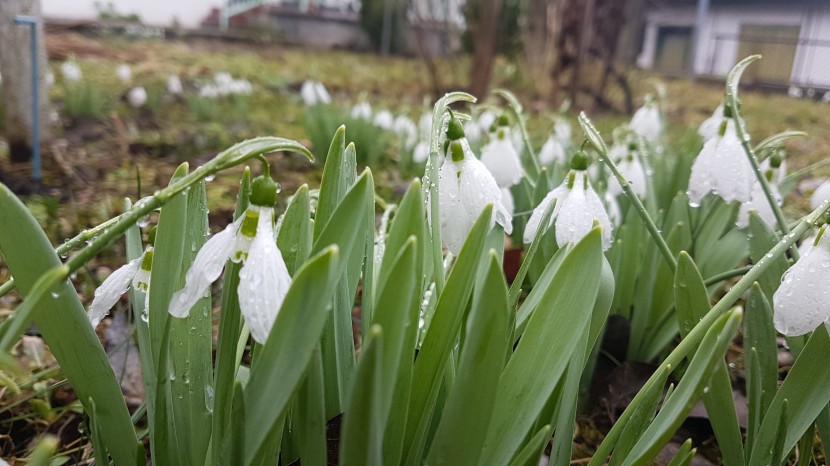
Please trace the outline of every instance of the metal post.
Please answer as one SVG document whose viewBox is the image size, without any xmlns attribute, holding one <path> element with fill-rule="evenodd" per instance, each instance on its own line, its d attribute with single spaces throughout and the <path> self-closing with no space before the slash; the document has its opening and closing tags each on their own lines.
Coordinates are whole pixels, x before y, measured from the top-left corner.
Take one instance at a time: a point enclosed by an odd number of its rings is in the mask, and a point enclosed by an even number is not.
<svg viewBox="0 0 830 466">
<path fill-rule="evenodd" d="M 37 43 L 37 29 L 38 21 L 37 17 L 19 15 L 14 18 L 15 24 L 29 26 L 30 28 L 30 36 L 32 71 L 31 77 L 32 81 L 32 166 L 33 178 L 35 182 L 41 182 L 41 166 L 39 124 L 40 126 L 39 109 L 39 65 Z"/>
<path fill-rule="evenodd" d="M 703 38 L 703 29 L 709 13 L 710 0 L 697 0 L 697 9 L 696 22 L 693 31 L 690 57 L 689 70 L 688 70 L 690 78 L 694 79 L 696 76 L 695 67 L 697 62 L 703 51 L 700 46 L 700 43 Z"/>
</svg>

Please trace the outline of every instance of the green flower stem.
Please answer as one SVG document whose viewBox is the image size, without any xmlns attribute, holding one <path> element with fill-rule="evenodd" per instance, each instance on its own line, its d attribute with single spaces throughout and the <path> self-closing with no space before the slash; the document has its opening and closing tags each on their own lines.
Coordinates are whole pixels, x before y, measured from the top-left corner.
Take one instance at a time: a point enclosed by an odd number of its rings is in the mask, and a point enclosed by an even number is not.
<svg viewBox="0 0 830 466">
<path fill-rule="evenodd" d="M 704 280 L 704 284 L 708 286 L 712 285 L 724 280 L 746 274 L 754 266 L 746 266 L 744 267 L 738 268 L 726 271 L 708 278 Z"/>
<path fill-rule="evenodd" d="M 718 318 L 729 310 L 748 289 L 752 286 L 777 258 L 782 256 L 802 235 L 817 224 L 821 218 L 830 208 L 830 201 L 826 201 L 807 216 L 788 234 L 783 237 L 762 259 L 748 270 L 742 279 L 733 286 L 707 313 L 690 332 L 666 358 L 661 365 L 675 367 L 696 348 L 710 327 Z M 597 466 L 603 463 L 605 459 L 610 453 L 626 424 L 636 410 L 648 388 L 659 380 L 659 371 L 655 371 L 622 414 L 609 432 L 597 451 L 589 466 Z"/>
<path fill-rule="evenodd" d="M 443 290 L 445 280 L 444 275 L 442 256 L 442 246 L 440 230 L 438 181 L 439 168 L 438 163 L 439 159 L 440 141 L 444 115 L 450 104 L 459 101 L 476 102 L 476 98 L 468 93 L 458 92 L 454 92 L 446 94 L 435 103 L 433 111 L 430 150 L 425 172 L 423 188 L 425 192 L 425 198 L 429 199 L 429 210 L 431 221 L 430 227 L 432 243 L 433 269 L 434 281 L 436 285 L 436 290 L 439 295 Z"/>
<path fill-rule="evenodd" d="M 751 165 L 759 183 L 776 219 L 776 221 L 783 236 L 787 235 L 790 231 L 782 212 L 774 197 L 768 181 L 762 172 L 756 155 L 749 142 L 749 137 L 745 126 L 745 122 L 741 114 L 738 95 L 738 87 L 741 75 L 748 65 L 762 57 L 759 55 L 751 55 L 738 63 L 730 72 L 727 79 L 726 92 L 727 103 L 731 108 L 738 138 Z M 797 247 L 793 246 L 791 250 L 791 255 L 796 261 L 799 257 Z"/>
<path fill-rule="evenodd" d="M 530 142 L 529 135 L 526 128 L 526 124 L 523 115 L 522 107 L 518 100 L 513 93 L 504 89 L 498 89 L 493 92 L 506 100 L 520 130 L 524 146 L 529 156 L 533 170 L 531 174 L 534 178 L 540 173 L 540 167 L 538 162 L 537 155 Z"/>
<path fill-rule="evenodd" d="M 581 112 L 578 118 L 579 122 L 589 139 L 598 151 L 600 155 L 600 160 L 604 162 L 621 186 L 625 195 L 628 197 L 643 221 L 670 269 L 673 273 L 677 266 L 677 261 L 665 240 L 640 199 L 636 195 L 631 188 L 629 183 L 609 156 L 607 147 L 598 132 L 584 112 Z"/>
</svg>

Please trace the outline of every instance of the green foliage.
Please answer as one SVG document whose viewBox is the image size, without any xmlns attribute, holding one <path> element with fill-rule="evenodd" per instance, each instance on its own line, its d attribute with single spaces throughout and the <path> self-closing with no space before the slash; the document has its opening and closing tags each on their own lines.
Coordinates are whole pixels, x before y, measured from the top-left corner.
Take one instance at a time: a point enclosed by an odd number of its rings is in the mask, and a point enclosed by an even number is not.
<svg viewBox="0 0 830 466">
<path fill-rule="evenodd" d="M 65 86 L 64 109 L 67 115 L 74 118 L 87 117 L 101 118 L 105 116 L 112 104 L 101 88 L 93 83 L 84 80 L 76 83 L 69 83 Z"/>
</svg>

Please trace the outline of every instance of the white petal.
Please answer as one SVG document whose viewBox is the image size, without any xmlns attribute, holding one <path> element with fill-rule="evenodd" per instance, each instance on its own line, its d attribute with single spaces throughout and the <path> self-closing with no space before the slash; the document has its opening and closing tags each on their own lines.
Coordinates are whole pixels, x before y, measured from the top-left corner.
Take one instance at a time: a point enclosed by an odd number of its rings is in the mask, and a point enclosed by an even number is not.
<svg viewBox="0 0 830 466">
<path fill-rule="evenodd" d="M 607 250 L 611 246 L 613 239 L 613 225 L 603 203 L 589 182 L 586 186 L 585 195 L 587 201 L 588 211 L 590 214 L 592 222 L 596 220 L 601 227 L 603 250 Z"/>
<path fill-rule="evenodd" d="M 170 314 L 176 317 L 182 318 L 187 316 L 190 310 L 198 300 L 204 297 L 210 286 L 220 275 L 225 264 L 233 250 L 238 223 L 228 225 L 222 232 L 213 236 L 203 245 L 186 275 L 184 288 L 175 293 L 171 299 L 169 310 Z"/>
<path fill-rule="evenodd" d="M 505 137 L 501 138 L 496 137 L 482 149 L 482 154 L 481 161 L 491 173 L 496 182 L 499 187 L 509 187 L 513 186 L 519 182 L 524 174 L 519 158 L 518 154 L 510 140 Z"/>
<path fill-rule="evenodd" d="M 688 193 L 691 205 L 696 206 L 707 193 L 711 192 L 721 197 L 727 202 L 737 201 L 744 202 L 750 201 L 753 185 L 756 179 L 753 169 L 744 152 L 736 133 L 733 121 L 729 120 L 724 136 L 717 136 L 705 142 L 701 151 L 693 164 L 689 184 Z"/>
<path fill-rule="evenodd" d="M 460 195 L 461 203 L 475 222 L 486 205 L 493 204 L 493 218 L 490 223 L 500 223 L 507 234 L 512 234 L 512 217 L 508 212 L 501 200 L 501 190 L 493 177 L 484 164 L 473 156 L 465 156 L 462 170 Z"/>
<path fill-rule="evenodd" d="M 240 309 L 255 341 L 261 344 L 265 344 L 291 282 L 290 276 L 282 256 L 276 245 L 269 209 L 263 209 L 258 222 L 257 232 L 251 246 L 248 257 L 240 271 L 238 292 Z"/>
<path fill-rule="evenodd" d="M 647 140 L 653 142 L 659 139 L 662 132 L 662 122 L 659 109 L 656 105 L 648 104 L 636 110 L 629 125 L 633 131 Z"/>
<path fill-rule="evenodd" d="M 512 217 L 515 211 L 515 205 L 512 193 L 509 188 L 501 188 L 501 193 L 502 195 L 501 200 L 508 214 Z"/>
<path fill-rule="evenodd" d="M 774 312 L 774 327 L 781 333 L 787 336 L 795 336 L 802 335 L 813 330 L 823 322 L 827 321 L 830 316 L 830 236 L 826 231 L 818 246 L 812 248 L 784 274 L 781 285 L 773 296 Z"/>
<path fill-rule="evenodd" d="M 108 276 L 101 285 L 95 291 L 93 300 L 88 311 L 88 317 L 93 327 L 97 326 L 101 319 L 106 316 L 119 299 L 127 290 L 133 277 L 139 268 L 144 256 L 143 255 L 138 258 L 133 260 L 118 269 Z"/>
<path fill-rule="evenodd" d="M 454 253 L 458 253 L 475 220 L 467 212 L 461 203 L 459 192 L 460 187 L 459 170 L 459 165 L 446 159 L 439 172 L 439 210 L 441 237 L 449 250 Z"/>
<path fill-rule="evenodd" d="M 576 243 L 589 233 L 593 226 L 594 216 L 589 207 L 583 178 L 577 175 L 574 184 L 569 195 L 563 201 L 562 206 L 555 221 L 556 229 L 556 237 L 557 245 L 562 247 L 569 243 Z"/>
<path fill-rule="evenodd" d="M 571 125 L 566 119 L 558 118 L 554 124 L 554 132 L 558 141 L 559 141 L 562 146 L 566 146 L 569 145 L 572 137 L 572 129 Z"/>
<path fill-rule="evenodd" d="M 647 188 L 646 172 L 637 155 L 633 154 L 629 161 L 628 156 L 624 157 L 618 164 L 618 168 L 624 177 L 629 183 L 631 188 L 635 195 L 642 199 L 646 196 Z M 622 194 L 623 190 L 616 177 L 611 176 L 608 185 L 608 191 L 615 196 Z"/>
<path fill-rule="evenodd" d="M 757 181 L 753 189 L 751 201 L 742 203 L 738 215 L 736 226 L 739 228 L 746 228 L 749 224 L 749 212 L 754 211 L 759 215 L 760 219 L 769 226 L 774 228 L 777 222 L 774 212 L 767 199 L 760 184 Z M 782 196 L 774 184 L 769 185 L 776 203 L 780 206 L 782 202 Z"/>
<path fill-rule="evenodd" d="M 415 147 L 413 151 L 413 161 L 417 163 L 425 163 L 429 157 L 430 145 L 429 141 L 420 141 Z"/>
<path fill-rule="evenodd" d="M 533 211 L 524 230 L 523 242 L 527 244 L 531 243 L 537 234 L 542 234 L 552 225 L 561 206 L 564 200 L 568 195 L 567 180 L 559 186 L 547 194 L 540 203 Z M 549 224 L 544 227 L 540 233 L 539 231 L 540 223 L 545 211 L 550 203 L 557 199 L 557 202 L 552 213 Z"/>
<path fill-rule="evenodd" d="M 552 136 L 550 136 L 541 148 L 538 156 L 539 158 L 539 162 L 543 165 L 549 165 L 555 162 L 560 163 L 564 163 L 566 158 L 564 147 L 560 141 Z"/>
<path fill-rule="evenodd" d="M 823 183 L 816 189 L 811 197 L 811 207 L 814 211 L 816 209 L 827 200 L 830 199 L 830 180 Z"/>
<path fill-rule="evenodd" d="M 698 133 L 705 141 L 717 136 L 721 123 L 723 120 L 723 104 L 720 104 L 716 109 L 711 116 L 702 122 L 698 130 Z"/>
</svg>

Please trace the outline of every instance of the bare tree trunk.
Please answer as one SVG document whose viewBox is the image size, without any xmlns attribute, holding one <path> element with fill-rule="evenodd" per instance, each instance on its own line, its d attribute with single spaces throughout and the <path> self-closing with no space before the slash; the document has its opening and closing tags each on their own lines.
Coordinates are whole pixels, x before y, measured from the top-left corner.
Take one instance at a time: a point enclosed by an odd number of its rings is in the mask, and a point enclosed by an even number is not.
<svg viewBox="0 0 830 466">
<path fill-rule="evenodd" d="M 572 103 L 575 105 L 578 94 L 581 77 L 581 68 L 590 61 L 590 47 L 593 37 L 594 11 L 597 0 L 586 0 L 583 13 L 581 31 L 579 41 L 578 53 L 574 64 L 571 82 L 570 94 Z"/>
<path fill-rule="evenodd" d="M 499 30 L 499 20 L 503 4 L 502 0 L 478 0 L 479 20 L 473 27 L 472 37 L 474 50 L 473 59 L 470 71 L 470 91 L 474 96 L 483 97 L 488 89 L 492 75 L 492 71 L 496 56 Z"/>
<path fill-rule="evenodd" d="M 40 0 L 0 0 L 0 71 L 3 77 L 2 93 L 5 109 L 4 136 L 9 144 L 11 162 L 25 162 L 31 158 L 32 148 L 32 88 L 31 77 L 32 69 L 29 27 L 14 24 L 15 15 L 24 15 L 41 18 Z M 37 27 L 37 41 L 40 76 L 39 84 L 40 98 L 39 104 L 40 136 L 41 141 L 47 140 L 49 98 L 45 77 L 47 65 L 42 21 Z"/>
</svg>

